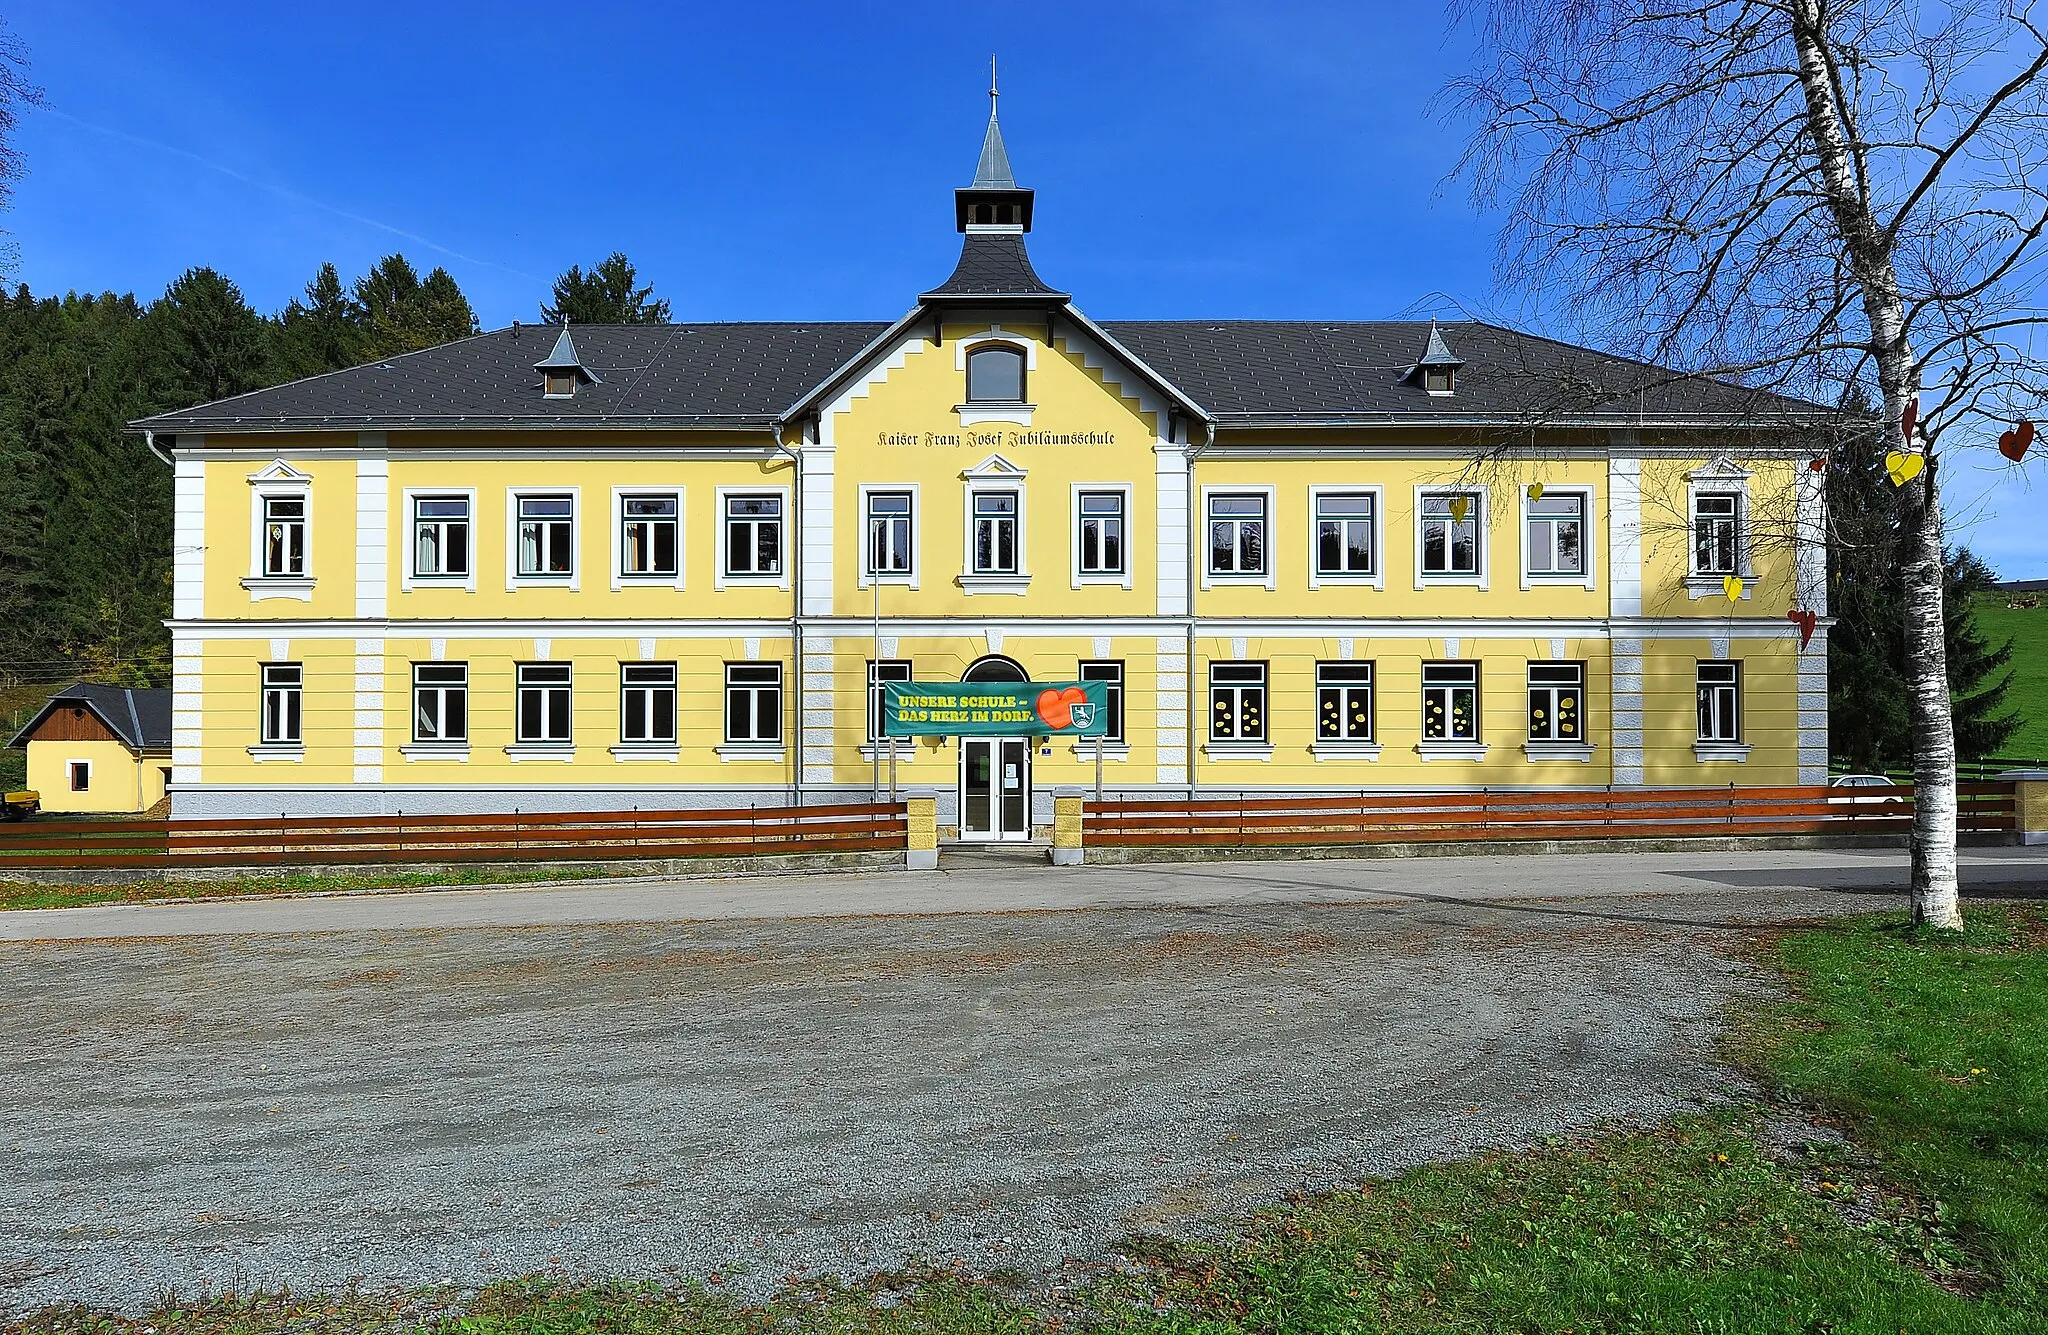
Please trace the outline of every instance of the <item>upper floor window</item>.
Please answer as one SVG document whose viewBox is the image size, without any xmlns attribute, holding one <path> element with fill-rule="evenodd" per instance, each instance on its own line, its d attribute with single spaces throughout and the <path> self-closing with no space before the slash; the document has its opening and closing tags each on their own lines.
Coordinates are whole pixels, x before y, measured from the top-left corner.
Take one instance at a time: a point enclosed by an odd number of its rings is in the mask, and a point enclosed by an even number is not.
<svg viewBox="0 0 2048 1335">
<path fill-rule="evenodd" d="M 302 577 L 306 574 L 307 548 L 307 498 L 302 494 L 289 496 L 266 496 L 262 498 L 263 533 L 262 572 L 265 577 Z"/>
<path fill-rule="evenodd" d="M 1698 662 L 1696 684 L 1698 725 L 1697 740 L 1705 742 L 1737 742 L 1741 741 L 1740 680 L 1740 663 L 1731 661 Z"/>
<path fill-rule="evenodd" d="M 621 573 L 626 576 L 675 576 L 679 568 L 679 498 L 672 494 L 662 495 L 629 495 L 621 498 Z"/>
<path fill-rule="evenodd" d="M 913 503 L 911 492 L 869 492 L 866 497 L 866 570 L 869 575 L 909 573 L 912 569 Z"/>
<path fill-rule="evenodd" d="M 1079 571 L 1085 575 L 1121 575 L 1126 573 L 1126 495 L 1120 491 L 1082 491 L 1078 499 Z"/>
<path fill-rule="evenodd" d="M 1421 570 L 1426 575 L 1477 575 L 1480 569 L 1480 495 L 1470 492 L 1425 494 L 1421 504 Z"/>
<path fill-rule="evenodd" d="M 782 499 L 780 495 L 730 495 L 724 498 L 724 549 L 727 574 L 735 576 L 776 576 L 782 571 Z"/>
<path fill-rule="evenodd" d="M 297 745 L 302 739 L 303 667 L 296 663 L 278 663 L 261 665 L 260 740 L 264 745 Z"/>
<path fill-rule="evenodd" d="M 975 403 L 1022 404 L 1025 396 L 1025 353 L 1020 349 L 1006 344 L 994 344 L 974 348 L 967 356 L 967 402 Z"/>
<path fill-rule="evenodd" d="M 1267 570 L 1267 500 L 1262 494 L 1217 494 L 1208 499 L 1209 549 L 1209 571 L 1213 574 L 1265 574 Z"/>
<path fill-rule="evenodd" d="M 979 491 L 972 494 L 973 523 L 972 571 L 977 574 L 1012 574 L 1018 571 L 1018 543 L 1019 497 L 1015 491 Z"/>
<path fill-rule="evenodd" d="M 1321 575 L 1370 575 L 1374 573 L 1375 499 L 1371 493 L 1323 493 L 1316 496 L 1316 574 Z"/>
<path fill-rule="evenodd" d="M 1740 497 L 1733 493 L 1697 493 L 1692 497 L 1693 570 L 1696 574 L 1722 576 L 1740 573 Z"/>
<path fill-rule="evenodd" d="M 414 499 L 414 572 L 416 576 L 466 576 L 470 570 L 471 501 L 465 496 L 419 496 Z"/>
<path fill-rule="evenodd" d="M 1578 493 L 1547 493 L 1527 503 L 1527 572 L 1536 575 L 1583 575 L 1585 571 L 1584 545 L 1585 497 Z"/>
<path fill-rule="evenodd" d="M 1533 742 L 1582 742 L 1584 737 L 1583 712 L 1584 666 L 1576 663 L 1532 663 L 1527 667 L 1528 689 L 1528 737 Z"/>
<path fill-rule="evenodd" d="M 573 573 L 574 499 L 566 495 L 519 496 L 517 503 L 518 549 L 518 574 L 522 576 L 569 575 Z"/>
</svg>

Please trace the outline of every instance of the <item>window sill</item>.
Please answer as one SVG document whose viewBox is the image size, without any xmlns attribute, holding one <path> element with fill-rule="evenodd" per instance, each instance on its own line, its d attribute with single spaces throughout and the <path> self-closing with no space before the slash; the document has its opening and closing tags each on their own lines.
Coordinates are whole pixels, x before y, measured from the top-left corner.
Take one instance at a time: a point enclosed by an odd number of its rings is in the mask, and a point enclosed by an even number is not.
<svg viewBox="0 0 2048 1335">
<path fill-rule="evenodd" d="M 619 575 L 612 579 L 611 586 L 614 591 L 635 588 L 662 589 L 671 589 L 677 592 L 683 592 L 685 588 L 682 578 L 677 575 Z"/>
<path fill-rule="evenodd" d="M 1447 740 L 1424 740 L 1416 745 L 1415 750 L 1424 762 L 1442 760 L 1479 762 L 1484 760 L 1489 749 L 1486 743 L 1475 741 Z"/>
<path fill-rule="evenodd" d="M 786 757 L 786 748 L 780 742 L 751 742 L 747 743 L 728 743 L 717 746 L 715 750 L 722 761 L 782 762 Z"/>
<path fill-rule="evenodd" d="M 1022 425 L 1029 425 L 1037 405 L 1026 403 L 970 403 L 957 405 L 955 409 L 963 426 L 994 422 Z"/>
<path fill-rule="evenodd" d="M 873 742 L 863 743 L 859 748 L 859 753 L 863 761 L 872 763 L 878 759 L 888 760 L 892 752 L 899 761 L 907 761 L 915 758 L 915 739 L 899 738 L 890 742 L 877 744 Z"/>
<path fill-rule="evenodd" d="M 503 748 L 505 754 L 513 761 L 574 761 L 576 753 L 574 743 L 550 743 L 529 742 L 510 745 Z"/>
<path fill-rule="evenodd" d="M 1204 591 L 1219 587 L 1256 587 L 1274 591 L 1277 586 L 1276 577 L 1265 574 L 1239 573 L 1208 573 L 1203 576 L 1201 586 Z"/>
<path fill-rule="evenodd" d="M 1202 746 L 1203 753 L 1212 760 L 1247 760 L 1270 761 L 1273 751 L 1273 744 L 1269 742 L 1248 740 L 1211 740 Z"/>
<path fill-rule="evenodd" d="M 1361 572 L 1315 572 L 1310 575 L 1309 588 L 1313 590 L 1329 584 L 1349 588 L 1367 587 L 1380 591 L 1384 591 L 1384 577 L 1380 574 Z"/>
<path fill-rule="evenodd" d="M 303 762 L 305 754 L 303 744 L 262 744 L 246 748 L 247 754 L 256 762 Z"/>
<path fill-rule="evenodd" d="M 1684 581 L 1689 599 L 1696 600 L 1707 597 L 1726 597 L 1726 592 L 1723 581 L 1729 576 L 1722 574 L 1707 575 L 1689 574 Z M 1750 601 L 1758 579 L 1754 571 L 1742 571 L 1734 576 L 1744 582 L 1741 601 Z"/>
<path fill-rule="evenodd" d="M 970 574 L 964 573 L 956 577 L 957 584 L 969 595 L 982 594 L 998 594 L 1021 595 L 1028 592 L 1032 577 L 1028 574 Z"/>
<path fill-rule="evenodd" d="M 1487 577 L 1478 573 L 1464 572 L 1421 572 L 1416 577 L 1416 588 L 1424 588 L 1433 586 L 1454 587 L 1469 587 L 1483 589 L 1487 588 Z"/>
<path fill-rule="evenodd" d="M 439 575 L 426 575 L 414 574 L 403 577 L 400 592 L 410 592 L 422 589 L 452 589 L 473 593 L 477 590 L 474 576 L 453 574 Z"/>
<path fill-rule="evenodd" d="M 721 591 L 729 587 L 762 588 L 775 588 L 787 592 L 791 586 L 787 575 L 778 574 L 718 574 L 714 581 L 714 591 Z"/>
<path fill-rule="evenodd" d="M 857 578 L 857 588 L 865 590 L 876 584 L 887 586 L 899 586 L 917 590 L 920 586 L 917 572 L 893 571 L 879 574 L 868 572 L 861 572 Z"/>
<path fill-rule="evenodd" d="M 1559 761 L 1572 761 L 1586 763 L 1592 760 L 1596 744 L 1588 743 L 1553 742 L 1525 742 L 1522 749 L 1530 762 Z"/>
<path fill-rule="evenodd" d="M 1697 761 L 1704 763 L 1745 763 L 1752 749 L 1752 744 L 1738 742 L 1716 741 L 1696 741 L 1693 747 Z"/>
<path fill-rule="evenodd" d="M 1074 755 L 1087 762 L 1095 761 L 1099 749 L 1103 762 L 1127 762 L 1129 755 L 1128 742 L 1088 739 L 1073 741 L 1070 748 Z"/>
<path fill-rule="evenodd" d="M 1378 742 L 1354 739 L 1319 739 L 1311 745 L 1311 752 L 1318 759 L 1352 759 L 1378 761 L 1382 751 L 1382 745 Z"/>
<path fill-rule="evenodd" d="M 472 754 L 469 742 L 450 742 L 420 742 L 400 745 L 399 752 L 409 761 L 432 761 L 437 760 L 467 762 Z"/>
<path fill-rule="evenodd" d="M 274 598 L 289 598 L 310 603 L 316 580 L 310 577 L 250 577 L 240 580 L 241 585 L 250 592 L 253 602 Z"/>
<path fill-rule="evenodd" d="M 579 579 L 573 574 L 543 575 L 539 574 L 527 575 L 522 574 L 507 580 L 506 592 L 517 592 L 528 589 L 566 589 L 579 592 Z"/>
<path fill-rule="evenodd" d="M 676 763 L 679 759 L 679 746 L 672 742 L 643 742 L 639 743 L 623 743 L 609 748 L 609 752 L 619 763 L 642 761 Z"/>
<path fill-rule="evenodd" d="M 1130 591 L 1134 586 L 1133 576 L 1128 573 L 1098 572 L 1080 572 L 1073 575 L 1070 585 L 1076 589 L 1087 587 L 1119 587 Z"/>
<path fill-rule="evenodd" d="M 1522 580 L 1524 587 L 1576 587 L 1590 589 L 1595 588 L 1592 578 L 1584 572 L 1561 572 L 1530 571 L 1525 573 Z"/>
</svg>

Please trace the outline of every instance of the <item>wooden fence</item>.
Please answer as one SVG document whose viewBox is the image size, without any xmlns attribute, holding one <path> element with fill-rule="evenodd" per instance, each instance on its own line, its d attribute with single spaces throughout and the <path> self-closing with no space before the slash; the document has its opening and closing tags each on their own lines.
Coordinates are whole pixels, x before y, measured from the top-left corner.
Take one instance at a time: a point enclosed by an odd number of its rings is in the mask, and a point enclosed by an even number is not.
<svg viewBox="0 0 2048 1335">
<path fill-rule="evenodd" d="M 10 869 L 120 870 L 243 867 L 269 870 L 321 865 L 656 859 L 904 850 L 907 838 L 906 808 L 899 803 L 819 806 L 597 813 L 525 813 L 467 816 L 376 816 L 303 819 L 39 821 L 0 826 L 0 878 Z"/>
<path fill-rule="evenodd" d="M 1446 794 L 1215 798 L 1195 800 L 1085 802 L 1083 808 L 1085 846 L 1231 846 L 1686 837 L 1761 835 L 1899 834 L 1910 830 L 1912 789 L 1852 790 L 1794 787 L 1561 792 L 1503 791 Z M 2014 785 L 1981 782 L 1958 785 L 1960 829 L 1969 834 L 2009 834 L 2017 828 Z"/>
</svg>

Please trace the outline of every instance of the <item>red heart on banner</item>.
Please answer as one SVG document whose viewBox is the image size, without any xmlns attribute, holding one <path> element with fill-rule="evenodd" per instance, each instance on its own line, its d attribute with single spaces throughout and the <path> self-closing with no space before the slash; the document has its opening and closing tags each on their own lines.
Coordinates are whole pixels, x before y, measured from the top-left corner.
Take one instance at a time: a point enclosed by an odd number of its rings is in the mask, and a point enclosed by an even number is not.
<svg viewBox="0 0 2048 1335">
<path fill-rule="evenodd" d="M 1036 701 L 1036 711 L 1041 719 L 1054 731 L 1063 731 L 1072 726 L 1072 709 L 1074 705 L 1084 703 L 1087 698 L 1086 690 L 1077 686 L 1070 686 L 1058 691 L 1049 688 L 1041 692 Z"/>
<path fill-rule="evenodd" d="M 1802 651 L 1809 645 L 1817 623 L 1817 614 L 1812 610 L 1794 609 L 1787 612 L 1786 617 L 1800 628 L 1800 647 Z"/>
<path fill-rule="evenodd" d="M 2021 443 L 2017 430 L 2008 430 L 2001 434 L 1998 441 L 1999 452 L 2013 462 L 2020 462 L 2027 451 L 2028 445 Z"/>
</svg>

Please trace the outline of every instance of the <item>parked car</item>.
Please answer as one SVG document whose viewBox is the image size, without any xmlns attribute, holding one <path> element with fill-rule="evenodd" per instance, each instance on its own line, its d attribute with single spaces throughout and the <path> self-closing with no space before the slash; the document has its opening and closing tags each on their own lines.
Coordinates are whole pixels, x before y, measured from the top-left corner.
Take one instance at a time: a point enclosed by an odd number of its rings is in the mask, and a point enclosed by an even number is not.
<svg viewBox="0 0 2048 1335">
<path fill-rule="evenodd" d="M 1904 796 L 1899 790 L 1899 785 L 1887 776 L 1872 774 L 1848 774 L 1833 777 L 1829 784 L 1831 791 L 1830 801 L 1856 806 L 1873 806 L 1903 810 L 1906 804 Z M 1881 790 L 1892 790 L 1889 794 Z"/>
<path fill-rule="evenodd" d="M 40 793 L 35 790 L 19 790 L 0 794 L 0 820 L 19 821 L 40 810 Z"/>
</svg>

